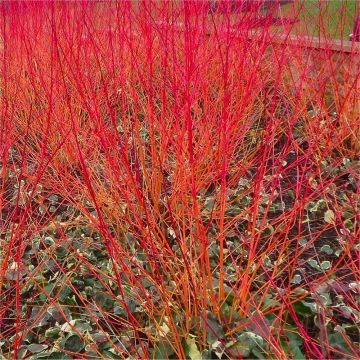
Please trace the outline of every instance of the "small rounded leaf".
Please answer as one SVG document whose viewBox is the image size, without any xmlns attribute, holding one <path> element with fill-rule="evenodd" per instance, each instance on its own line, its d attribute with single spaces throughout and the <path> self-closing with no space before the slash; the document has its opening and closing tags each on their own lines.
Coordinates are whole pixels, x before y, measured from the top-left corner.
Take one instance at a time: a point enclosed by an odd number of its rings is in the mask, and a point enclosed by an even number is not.
<svg viewBox="0 0 360 360">
<path fill-rule="evenodd" d="M 331 264 L 330 261 L 323 261 L 322 263 L 321 261 L 320 268 L 323 270 L 327 270 L 331 268 Z"/>
<path fill-rule="evenodd" d="M 320 251 L 329 255 L 331 255 L 333 252 L 332 248 L 327 244 L 326 244 L 322 246 L 320 250 Z"/>
</svg>

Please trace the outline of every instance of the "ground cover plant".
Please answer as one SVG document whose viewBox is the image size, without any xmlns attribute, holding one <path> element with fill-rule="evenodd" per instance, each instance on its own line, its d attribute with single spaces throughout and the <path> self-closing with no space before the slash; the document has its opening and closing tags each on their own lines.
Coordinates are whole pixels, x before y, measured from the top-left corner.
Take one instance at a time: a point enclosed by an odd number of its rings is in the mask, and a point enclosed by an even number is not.
<svg viewBox="0 0 360 360">
<path fill-rule="evenodd" d="M 238 13 L 235 25 L 228 1 L 224 3 L 220 14 L 214 12 L 208 2 L 1 2 L 0 7 L 1 99 L 0 180 L 0 353 L 3 359 L 101 359 L 106 358 L 271 359 L 359 359 L 359 157 L 359 47 L 354 41 L 346 52 L 331 50 L 331 38 L 326 49 L 304 47 L 301 42 L 274 41 L 274 12 L 257 9 Z M 293 34 L 295 23 L 283 23 L 282 34 Z M 339 32 L 347 21 L 346 11 L 339 11 Z M 303 16 L 302 7 L 294 4 L 294 17 Z"/>
</svg>

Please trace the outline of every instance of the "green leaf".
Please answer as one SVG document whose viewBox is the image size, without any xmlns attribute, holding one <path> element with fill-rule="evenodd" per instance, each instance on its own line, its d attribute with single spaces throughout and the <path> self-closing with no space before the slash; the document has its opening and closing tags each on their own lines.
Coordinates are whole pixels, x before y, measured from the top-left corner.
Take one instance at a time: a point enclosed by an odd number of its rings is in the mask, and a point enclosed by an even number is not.
<svg viewBox="0 0 360 360">
<path fill-rule="evenodd" d="M 51 316 L 49 318 L 49 319 L 52 318 L 54 319 L 61 324 L 67 321 L 70 321 L 72 317 L 71 312 L 68 307 L 63 305 L 64 306 L 60 306 L 61 309 L 57 308 L 53 306 L 50 306 L 47 311 L 47 315 Z"/>
<path fill-rule="evenodd" d="M 60 329 L 59 327 L 52 327 L 54 328 L 50 328 L 45 331 L 45 338 L 48 339 L 52 339 L 54 340 L 58 338 L 59 337 Z"/>
<path fill-rule="evenodd" d="M 113 308 L 114 303 L 114 299 L 109 295 L 105 293 L 101 292 L 99 292 L 95 294 L 94 299 L 100 308 L 106 311 L 112 310 Z"/>
<path fill-rule="evenodd" d="M 341 334 L 337 332 L 338 333 L 333 333 L 329 335 L 329 344 L 334 347 L 340 350 L 348 352 L 352 352 L 351 351 L 347 343 L 344 339 L 344 337 L 348 337 L 345 335 L 341 335 Z"/>
<path fill-rule="evenodd" d="M 64 350 L 70 351 L 75 353 L 79 353 L 85 346 L 84 340 L 77 335 L 75 334 L 71 334 L 73 335 L 70 335 L 61 341 L 60 347 Z"/>
<path fill-rule="evenodd" d="M 164 339 L 163 339 L 157 343 L 153 352 L 152 357 L 154 359 L 156 359 L 160 360 L 167 359 L 172 355 L 174 354 L 174 351 L 168 342 Z"/>
<path fill-rule="evenodd" d="M 32 344 L 27 346 L 27 349 L 34 354 L 35 353 L 39 353 L 47 349 L 48 347 L 48 345 L 44 344 Z"/>
<path fill-rule="evenodd" d="M 206 360 L 211 359 L 211 351 L 207 349 L 206 349 L 202 351 L 201 355 L 203 360 Z"/>
<path fill-rule="evenodd" d="M 101 351 L 101 352 L 105 359 L 121 359 L 121 357 L 120 356 L 115 354 L 111 351 L 107 350 L 105 350 Z"/>
<path fill-rule="evenodd" d="M 49 358 L 49 359 L 64 360 L 70 360 L 75 358 L 71 356 L 70 356 L 67 354 L 60 352 L 52 352 Z"/>
<path fill-rule="evenodd" d="M 17 263 L 13 262 L 10 266 L 10 268 L 7 273 L 6 276 L 6 278 L 10 281 L 17 281 L 18 278 L 21 279 L 26 276 L 26 272 L 25 269 L 21 268 Z"/>
<path fill-rule="evenodd" d="M 333 223 L 335 219 L 335 215 L 333 211 L 330 209 L 329 209 L 325 212 L 324 217 L 324 221 L 327 223 Z"/>
<path fill-rule="evenodd" d="M 297 332 L 298 331 L 296 327 L 289 325 L 285 325 L 285 333 L 289 341 L 289 347 L 291 352 L 292 352 L 294 359 L 298 359 L 305 360 L 305 356 L 304 355 L 301 351 L 301 347 L 303 346 L 303 341 L 301 337 Z"/>
<path fill-rule="evenodd" d="M 311 311 L 311 312 L 316 314 L 318 312 L 318 308 L 317 304 L 312 302 L 308 302 L 302 301 L 302 304 L 309 308 Z"/>
<path fill-rule="evenodd" d="M 46 247 L 50 247 L 54 245 L 55 243 L 54 239 L 52 237 L 48 236 L 47 235 L 44 239 L 44 245 L 45 243 Z"/>
<path fill-rule="evenodd" d="M 320 252 L 327 253 L 325 254 L 331 255 L 333 252 L 332 248 L 327 244 L 326 244 L 322 246 L 320 250 Z"/>
<path fill-rule="evenodd" d="M 340 256 L 343 251 L 343 249 L 337 249 L 334 254 L 338 257 Z"/>
<path fill-rule="evenodd" d="M 309 306 L 304 305 L 302 301 L 297 301 L 293 306 L 293 308 L 296 314 L 302 316 L 300 317 L 308 316 L 312 315 L 312 311 L 310 310 Z"/>
<path fill-rule="evenodd" d="M 44 288 L 45 292 L 44 293 L 40 294 L 40 296 L 39 297 L 42 302 L 45 302 L 48 296 L 50 296 L 51 297 L 53 289 L 54 289 L 56 285 L 54 282 L 53 284 L 49 284 L 44 287 Z M 45 293 L 46 292 L 47 295 L 45 295 Z"/>
<path fill-rule="evenodd" d="M 211 244 L 208 251 L 209 251 L 209 258 L 212 259 L 218 259 L 219 255 L 219 245 L 216 243 L 212 243 L 214 244 Z"/>
<path fill-rule="evenodd" d="M 295 344 L 293 344 L 290 340 L 290 349 L 292 353 L 294 359 L 299 360 L 306 360 L 306 358 L 304 354 L 302 352 L 299 346 Z"/>
<path fill-rule="evenodd" d="M 55 253 L 58 259 L 64 259 L 68 252 L 68 249 L 64 246 L 60 246 L 56 248 Z"/>
<path fill-rule="evenodd" d="M 252 332 L 247 331 L 240 334 L 237 338 L 235 342 L 228 348 L 228 352 L 231 357 L 239 357 L 240 354 L 243 357 L 248 357 L 252 352 L 255 349 L 261 350 L 264 345 L 264 341 L 262 337 Z"/>
<path fill-rule="evenodd" d="M 320 294 L 319 295 L 319 299 L 321 304 L 325 306 L 333 304 L 332 303 L 332 301 L 329 293 L 322 293 Z M 317 302 L 319 302 L 318 300 Z"/>
<path fill-rule="evenodd" d="M 26 353 L 27 355 L 28 350 L 27 346 L 22 346 L 19 350 L 18 354 L 18 358 L 21 359 L 27 358 L 26 357 Z M 1 347 L 1 346 L 5 343 L 0 341 L 0 349 Z M 6 358 L 2 357 L 1 357 L 2 360 Z"/>
<path fill-rule="evenodd" d="M 221 307 L 222 313 L 223 318 L 227 320 L 228 321 L 235 321 L 239 320 L 239 315 L 235 310 L 234 312 L 232 308 L 228 303 L 224 302 Z"/>
<path fill-rule="evenodd" d="M 268 357 L 268 356 L 265 352 L 260 350 L 256 348 L 253 348 L 252 350 L 252 354 L 258 359 L 262 359 L 260 360 L 267 359 L 265 358 L 271 359 L 271 357 Z"/>
<path fill-rule="evenodd" d="M 67 285 L 64 287 L 63 288 L 58 295 L 58 299 L 61 303 L 62 302 L 68 298 L 72 292 L 72 289 Z"/>
<path fill-rule="evenodd" d="M 246 339 L 245 341 L 239 337 L 237 341 L 228 348 L 226 352 L 232 358 L 247 357 L 249 356 L 251 352 L 251 348 L 249 343 L 247 343 Z"/>
<path fill-rule="evenodd" d="M 40 214 L 44 214 L 46 210 L 46 208 L 44 206 L 40 205 L 38 209 L 39 209 Z"/>
<path fill-rule="evenodd" d="M 293 284 L 300 284 L 302 280 L 302 278 L 300 274 L 295 274 L 291 282 Z"/>
<path fill-rule="evenodd" d="M 354 224 L 352 220 L 350 219 L 346 219 L 344 222 L 344 224 L 345 228 L 351 231 L 352 229 L 353 231 L 354 225 Z"/>
<path fill-rule="evenodd" d="M 310 259 L 307 261 L 310 266 L 314 268 L 319 270 L 319 268 L 320 268 L 318 263 L 317 260 L 313 259 Z"/>
<path fill-rule="evenodd" d="M 231 306 L 234 301 L 234 300 L 236 297 L 236 295 L 233 289 L 230 287 L 226 285 L 224 291 L 225 289 L 226 302 Z"/>
<path fill-rule="evenodd" d="M 206 322 L 206 327 L 207 343 L 210 345 L 214 344 L 214 343 L 220 339 L 226 338 L 225 337 L 225 336 L 222 326 L 218 323 L 216 319 L 212 314 L 208 314 Z"/>
<path fill-rule="evenodd" d="M 90 334 L 94 342 L 98 345 L 104 344 L 106 342 L 107 338 L 105 334 L 101 332 L 94 332 Z"/>
<path fill-rule="evenodd" d="M 93 330 L 90 324 L 85 321 L 81 320 L 76 320 L 74 324 L 74 326 L 79 332 L 80 333 L 85 333 L 87 331 Z"/>
<path fill-rule="evenodd" d="M 40 314 L 40 310 L 35 308 L 33 308 L 30 317 L 30 322 L 31 322 L 33 327 L 41 327 L 48 324 L 49 319 L 51 318 L 50 314 L 46 313 L 42 316 L 38 317 Z"/>
<path fill-rule="evenodd" d="M 115 312 L 113 313 L 122 316 L 120 317 L 126 318 L 127 314 L 124 308 L 120 307 L 121 306 L 115 305 L 113 311 Z"/>
<path fill-rule="evenodd" d="M 191 360 L 201 360 L 202 358 L 202 356 L 200 352 L 197 347 L 196 342 L 194 338 L 188 338 L 186 341 L 186 355 L 188 355 L 189 356 Z"/>
<path fill-rule="evenodd" d="M 327 270 L 331 268 L 331 262 L 329 261 L 322 261 L 320 265 L 320 268 L 323 270 Z"/>
<path fill-rule="evenodd" d="M 300 246 L 304 247 L 307 243 L 307 240 L 303 238 L 302 239 L 298 239 L 300 240 L 298 241 Z"/>
</svg>

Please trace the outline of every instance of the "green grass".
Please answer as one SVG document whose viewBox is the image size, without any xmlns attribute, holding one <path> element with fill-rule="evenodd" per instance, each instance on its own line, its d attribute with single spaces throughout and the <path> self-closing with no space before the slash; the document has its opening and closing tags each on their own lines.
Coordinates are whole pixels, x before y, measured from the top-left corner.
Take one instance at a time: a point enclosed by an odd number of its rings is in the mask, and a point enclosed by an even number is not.
<svg viewBox="0 0 360 360">
<path fill-rule="evenodd" d="M 287 17 L 293 16 L 300 10 L 299 20 L 294 29 L 295 34 L 311 34 L 315 36 L 324 35 L 329 38 L 342 39 L 347 40 L 349 36 L 352 32 L 356 15 L 359 10 L 360 1 L 356 0 L 308 0 L 300 1 L 296 0 L 294 4 L 289 4 L 282 7 L 282 14 Z"/>
</svg>

